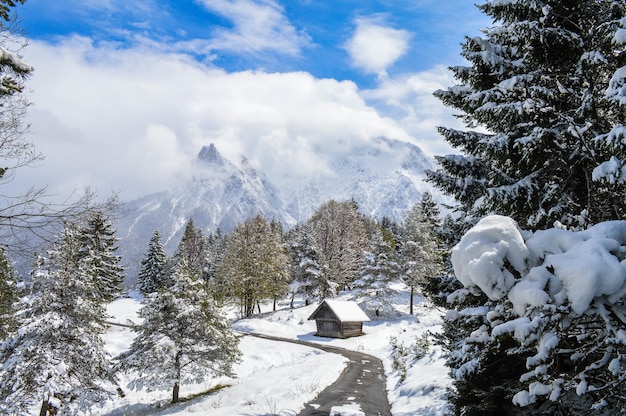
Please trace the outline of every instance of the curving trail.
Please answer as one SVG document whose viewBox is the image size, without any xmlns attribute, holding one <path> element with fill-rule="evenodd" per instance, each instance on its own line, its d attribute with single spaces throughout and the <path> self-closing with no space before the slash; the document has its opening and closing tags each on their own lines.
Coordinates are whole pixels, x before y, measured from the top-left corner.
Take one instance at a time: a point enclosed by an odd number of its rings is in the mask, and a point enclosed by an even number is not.
<svg viewBox="0 0 626 416">
<path fill-rule="evenodd" d="M 318 395 L 316 399 L 306 404 L 304 409 L 298 416 L 329 416 L 333 407 L 356 404 L 365 415 L 380 416 L 391 416 L 390 406 L 388 401 L 386 387 L 386 380 L 382 363 L 378 358 L 367 354 L 335 347 L 326 346 L 315 343 L 251 333 L 245 333 L 247 335 L 275 341 L 293 343 L 319 349 L 328 352 L 342 355 L 349 359 L 348 366 L 337 380 Z"/>
</svg>

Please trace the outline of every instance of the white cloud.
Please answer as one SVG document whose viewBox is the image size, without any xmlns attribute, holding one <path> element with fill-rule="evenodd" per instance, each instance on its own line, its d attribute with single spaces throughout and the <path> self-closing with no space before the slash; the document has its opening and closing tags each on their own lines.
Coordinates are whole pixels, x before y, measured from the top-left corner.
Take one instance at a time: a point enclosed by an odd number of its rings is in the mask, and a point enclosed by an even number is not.
<svg viewBox="0 0 626 416">
<path fill-rule="evenodd" d="M 351 146 L 381 135 L 414 142 L 412 135 L 403 123 L 384 116 L 368 104 L 354 83 L 329 79 L 317 79 L 305 72 L 271 73 L 249 71 L 232 73 L 205 67 L 185 56 L 137 49 L 111 49 L 105 45 L 96 46 L 85 38 L 72 38 L 55 45 L 34 41 L 26 52 L 26 59 L 35 66 L 35 73 L 29 84 L 35 104 L 30 114 L 33 141 L 47 158 L 41 167 L 19 171 L 13 186 L 50 184 L 52 192 L 64 195 L 85 184 L 95 187 L 100 194 L 107 195 L 110 190 L 119 191 L 122 199 L 127 200 L 168 188 L 189 172 L 188 167 L 202 145 L 214 142 L 220 151 L 231 160 L 237 161 L 241 153 L 276 182 L 284 181 L 296 175 L 324 174 L 327 170 L 326 155 L 350 151 Z M 392 83 L 387 87 L 368 92 L 372 101 L 393 100 Z M 396 92 L 398 103 L 408 97 Z"/>
<path fill-rule="evenodd" d="M 455 83 L 452 73 L 446 67 L 438 66 L 430 70 L 417 73 L 402 74 L 391 78 L 382 79 L 375 89 L 362 91 L 361 95 L 370 103 L 376 107 L 381 114 L 391 117 L 410 135 L 416 139 L 416 143 L 429 155 L 442 155 L 459 152 L 453 148 L 437 133 L 437 127 L 442 126 L 459 129 L 464 129 L 463 123 L 453 115 L 459 112 L 446 107 L 432 94 L 439 89 L 445 89 Z"/>
<path fill-rule="evenodd" d="M 385 22 L 378 16 L 356 19 L 356 28 L 354 34 L 350 40 L 344 45 L 349 54 L 354 66 L 361 69 L 366 72 L 376 74 L 382 77 L 386 74 L 386 70 L 405 54 L 411 36 L 409 32 L 405 30 L 391 28 L 383 24 Z"/>
<path fill-rule="evenodd" d="M 292 25 L 284 14 L 283 8 L 273 0 L 201 0 L 206 8 L 223 16 L 232 22 L 232 29 L 217 29 L 210 43 L 212 48 L 218 50 L 227 50 L 239 52 L 256 53 L 268 50 L 292 56 L 298 56 L 302 47 L 307 45 L 311 42 L 308 36 L 300 32 Z"/>
</svg>

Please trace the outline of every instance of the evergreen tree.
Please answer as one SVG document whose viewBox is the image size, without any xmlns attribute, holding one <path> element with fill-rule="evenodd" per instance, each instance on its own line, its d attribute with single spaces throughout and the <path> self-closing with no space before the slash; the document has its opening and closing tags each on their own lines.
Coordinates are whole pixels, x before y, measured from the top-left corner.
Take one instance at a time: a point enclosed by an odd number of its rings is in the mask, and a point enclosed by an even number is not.
<svg viewBox="0 0 626 416">
<path fill-rule="evenodd" d="M 78 259 L 81 271 L 87 280 L 91 280 L 98 293 L 94 294 L 103 301 L 108 303 L 119 297 L 122 291 L 122 284 L 124 279 L 123 268 L 120 263 L 122 258 L 114 253 L 118 247 L 114 229 L 110 220 L 104 217 L 102 211 L 96 211 L 91 214 L 85 226 L 81 228 L 79 236 Z"/>
<path fill-rule="evenodd" d="M 462 54 L 471 65 L 452 68 L 459 85 L 434 93 L 447 105 L 459 110 L 470 131 L 439 128 L 446 140 L 465 154 L 438 157 L 442 169 L 428 173 L 429 179 L 460 202 L 459 209 L 467 214 L 469 221 L 475 221 L 487 213 L 499 213 L 513 217 L 523 227 L 533 229 L 545 228 L 557 222 L 569 227 L 582 227 L 611 218 L 624 218 L 624 194 L 619 181 L 619 173 L 600 163 L 619 153 L 625 110 L 610 99 L 620 100 L 620 69 L 626 62 L 620 30 L 626 11 L 624 1 L 545 1 L 515 0 L 506 2 L 488 1 L 477 7 L 494 20 L 494 26 L 484 30 L 484 37 L 466 38 Z M 448 297 L 461 312 L 449 312 L 443 338 L 456 388 L 450 400 L 455 414 L 583 414 L 573 404 L 579 401 L 574 394 L 566 393 L 559 402 L 543 401 L 524 408 L 514 408 L 510 403 L 514 394 L 523 389 L 521 377 L 526 371 L 526 357 L 532 356 L 529 343 L 522 345 L 507 334 L 482 343 L 479 336 L 494 323 L 517 318 L 505 302 L 495 303 L 479 293 L 461 297 L 462 289 Z M 558 323 L 560 333 L 578 325 L 559 321 L 557 312 L 541 311 L 545 318 Z M 555 356 L 559 374 L 567 373 L 571 364 Z M 534 377 L 541 378 L 551 365 L 545 365 Z M 454 287 L 440 280 L 444 293 Z M 603 328 L 603 322 L 596 322 L 587 328 Z M 582 339 L 573 332 L 570 339 Z M 592 178 L 605 182 L 593 183 Z M 612 180 L 616 187 L 607 186 Z"/>
<path fill-rule="evenodd" d="M 310 224 L 306 223 L 296 227 L 292 230 L 288 239 L 288 249 L 292 266 L 293 281 L 290 285 L 290 290 L 292 294 L 292 302 L 295 294 L 303 294 L 305 297 L 305 304 L 308 305 L 317 300 L 325 298 L 330 292 L 330 284 L 321 272 L 320 257 L 319 251 L 312 235 L 312 228 Z"/>
<path fill-rule="evenodd" d="M 141 269 L 138 275 L 138 287 L 143 294 L 153 293 L 162 288 L 170 286 L 171 282 L 168 281 L 169 276 L 165 273 L 168 259 L 164 248 L 161 242 L 160 232 L 155 230 L 149 243 L 147 252 L 141 262 Z"/>
<path fill-rule="evenodd" d="M 358 278 L 358 274 L 365 260 L 364 254 L 368 249 L 367 232 L 362 218 L 354 201 L 342 202 L 331 200 L 321 205 L 316 211 L 308 222 L 312 227 L 315 244 L 319 251 L 322 273 L 333 286 L 330 290 L 334 293 L 349 286 Z"/>
<path fill-rule="evenodd" d="M 77 410 L 85 410 L 111 396 L 116 391 L 114 374 L 111 369 L 101 336 L 105 331 L 106 308 L 100 297 L 94 295 L 99 292 L 92 280 L 81 278 L 79 258 L 81 234 L 77 227 L 68 224 L 61 239 L 48 253 L 48 258 L 41 260 L 32 277 L 33 294 L 23 302 L 17 315 L 19 330 L 3 344 L 0 351 L 0 399 L 0 410 L 6 414 L 26 414 L 37 402 L 41 404 L 40 415 L 55 414 L 59 411 L 70 414 Z"/>
<path fill-rule="evenodd" d="M 170 272 L 173 272 L 179 265 L 184 260 L 197 276 L 204 280 L 208 280 L 207 247 L 208 243 L 206 238 L 201 230 L 196 228 L 192 219 L 188 220 L 183 235 L 179 244 L 171 259 Z"/>
<path fill-rule="evenodd" d="M 442 256 L 439 247 L 435 225 L 439 219 L 433 217 L 428 219 L 425 215 L 422 203 L 417 203 L 405 214 L 402 225 L 402 235 L 401 256 L 404 268 L 402 276 L 405 282 L 410 289 L 410 313 L 414 314 L 414 291 L 420 286 L 426 286 L 429 279 L 439 276 L 442 269 Z M 427 207 L 431 206 L 427 202 Z"/>
<path fill-rule="evenodd" d="M 624 110 L 616 111 L 606 95 L 611 76 L 626 63 L 623 45 L 615 45 L 614 38 L 626 11 L 623 0 L 603 1 L 518 0 L 514 1 L 487 1 L 477 7 L 496 22 L 480 37 L 466 38 L 461 54 L 471 65 L 451 68 L 459 85 L 434 93 L 446 105 L 461 111 L 460 118 L 473 130 L 463 131 L 443 127 L 438 129 L 448 142 L 465 154 L 437 157 L 442 169 L 428 173 L 429 180 L 445 192 L 454 196 L 469 215 L 478 219 L 489 212 L 512 216 L 521 226 L 531 229 L 544 228 L 558 222 L 570 227 L 583 227 L 603 220 L 623 217 L 623 208 L 615 209 L 624 198 L 618 200 L 603 187 L 592 183 L 592 173 L 597 164 L 610 156 L 599 140 L 623 123 Z"/>
<path fill-rule="evenodd" d="M 400 277 L 402 272 L 396 248 L 397 242 L 392 232 L 374 219 L 364 220 L 368 231 L 370 248 L 365 256 L 366 260 L 360 271 L 360 277 L 353 285 L 357 291 L 357 296 L 362 299 L 359 305 L 371 316 L 389 316 L 395 312 L 391 301 L 396 292 L 392 287 L 392 283 Z"/>
<path fill-rule="evenodd" d="M 172 388 L 172 403 L 179 402 L 179 388 L 184 384 L 205 382 L 212 377 L 224 375 L 233 376 L 232 365 L 239 359 L 238 338 L 233 334 L 228 321 L 220 313 L 212 301 L 206 290 L 206 283 L 199 279 L 183 258 L 173 276 L 173 285 L 145 298 L 138 315 L 144 321 L 135 328 L 137 335 L 129 350 L 117 357 L 121 369 L 127 371 L 136 370 L 136 377 L 128 386 L 133 389 L 145 387 L 149 390 Z"/>
<path fill-rule="evenodd" d="M 0 248 L 0 341 L 6 339 L 7 335 L 13 331 L 15 326 L 14 311 L 14 304 L 17 300 L 17 295 L 16 290 L 14 273 L 12 265 L 3 248 Z"/>
<path fill-rule="evenodd" d="M 220 275 L 219 271 L 223 263 L 226 250 L 227 240 L 226 235 L 222 234 L 221 230 L 218 228 L 216 232 L 209 235 L 207 240 L 208 242 L 208 247 L 206 255 L 207 271 L 207 277 L 209 286 L 209 290 L 212 296 L 218 303 L 222 303 L 232 296 L 229 290 L 228 282 L 224 278 L 224 276 Z"/>
</svg>

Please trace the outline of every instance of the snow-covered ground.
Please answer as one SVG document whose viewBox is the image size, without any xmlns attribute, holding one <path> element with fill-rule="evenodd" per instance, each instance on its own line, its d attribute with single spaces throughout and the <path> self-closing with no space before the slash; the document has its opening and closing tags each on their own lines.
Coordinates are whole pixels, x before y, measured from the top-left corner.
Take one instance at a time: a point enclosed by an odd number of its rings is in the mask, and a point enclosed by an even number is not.
<svg viewBox="0 0 626 416">
<path fill-rule="evenodd" d="M 334 382 L 346 366 L 346 359 L 338 355 L 299 345 L 243 336 L 240 342 L 242 361 L 234 367 L 238 378 L 219 378 L 206 385 L 182 386 L 180 392 L 182 398 L 220 386 L 226 386 L 215 391 L 175 405 L 170 405 L 171 391 L 135 391 L 125 390 L 126 396 L 109 402 L 102 408 L 93 408 L 94 414 L 111 416 L 132 415 L 181 415 L 191 413 L 201 415 L 294 415 L 298 413 L 326 387 Z M 408 315 L 408 303 L 405 291 L 401 290 L 397 299 L 398 315 L 389 320 L 375 320 L 364 324 L 365 335 L 347 340 L 315 337 L 315 322 L 307 320 L 317 305 L 302 306 L 291 310 L 287 305 L 276 312 L 265 311 L 257 317 L 236 321 L 233 325 L 236 330 L 314 342 L 369 353 L 382 359 L 387 373 L 387 387 L 393 415 L 421 415 L 428 416 L 443 415 L 446 404 L 444 396 L 450 380 L 439 348 L 431 342 L 425 357 L 410 364 L 404 381 L 400 381 L 400 373 L 393 370 L 392 344 L 409 347 L 425 333 L 440 331 L 441 312 L 423 303 L 417 303 L 415 316 Z M 135 319 L 140 303 L 135 297 L 119 299 L 111 304 L 109 310 L 115 321 L 122 323 Z M 133 332 L 128 328 L 113 326 L 106 337 L 108 351 L 114 356 L 125 350 L 133 339 Z M 342 415 L 362 415 L 356 404 L 332 409 Z M 133 375 L 123 375 L 122 384 L 126 382 Z M 351 299 L 347 293 L 343 298 Z"/>
</svg>

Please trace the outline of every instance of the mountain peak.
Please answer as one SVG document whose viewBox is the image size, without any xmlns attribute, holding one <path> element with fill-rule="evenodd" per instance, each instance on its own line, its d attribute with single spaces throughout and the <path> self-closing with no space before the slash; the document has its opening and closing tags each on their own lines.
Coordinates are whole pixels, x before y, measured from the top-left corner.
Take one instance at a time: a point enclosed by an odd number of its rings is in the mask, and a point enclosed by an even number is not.
<svg viewBox="0 0 626 416">
<path fill-rule="evenodd" d="M 197 159 L 205 163 L 216 166 L 224 166 L 224 160 L 222 156 L 217 149 L 213 143 L 208 146 L 203 146 L 198 154 Z"/>
</svg>

